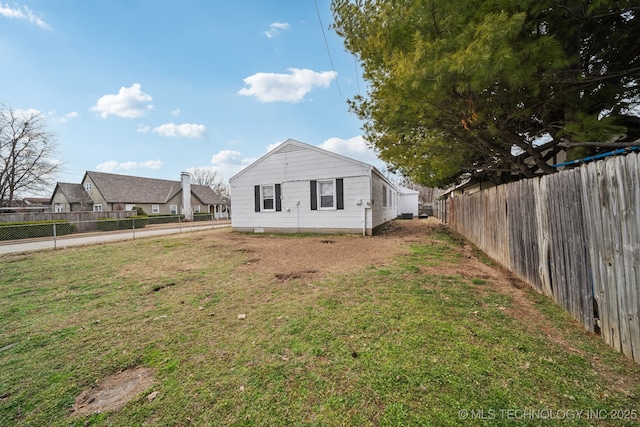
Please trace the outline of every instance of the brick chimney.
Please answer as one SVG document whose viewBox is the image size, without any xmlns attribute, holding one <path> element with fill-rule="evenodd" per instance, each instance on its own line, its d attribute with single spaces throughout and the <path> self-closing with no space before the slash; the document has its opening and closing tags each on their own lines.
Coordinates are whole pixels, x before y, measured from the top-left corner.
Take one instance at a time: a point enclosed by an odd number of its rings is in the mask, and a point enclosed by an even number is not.
<svg viewBox="0 0 640 427">
<path fill-rule="evenodd" d="M 181 212 L 184 216 L 186 221 L 193 221 L 193 213 L 191 199 L 191 179 L 190 174 L 186 172 L 182 172 L 181 175 L 182 199 L 182 210 Z"/>
</svg>

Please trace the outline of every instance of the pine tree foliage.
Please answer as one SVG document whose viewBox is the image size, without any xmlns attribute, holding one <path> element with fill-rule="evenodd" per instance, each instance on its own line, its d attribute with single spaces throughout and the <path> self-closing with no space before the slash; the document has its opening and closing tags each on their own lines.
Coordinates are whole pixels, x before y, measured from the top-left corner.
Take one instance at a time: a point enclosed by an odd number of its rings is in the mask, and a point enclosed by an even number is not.
<svg viewBox="0 0 640 427">
<path fill-rule="evenodd" d="M 421 185 L 448 185 L 465 173 L 477 174 L 497 183 L 554 172 L 547 162 L 566 144 L 587 141 L 604 143 L 621 138 L 637 138 L 640 95 L 640 8 L 634 0 L 526 0 L 515 2 L 503 0 L 333 0 L 334 29 L 344 40 L 346 48 L 359 58 L 369 90 L 349 100 L 350 107 L 364 122 L 365 139 L 380 152 L 381 158 Z M 530 159 L 529 165 L 522 161 L 525 156 Z M 542 138 L 550 142 L 541 146 Z"/>
</svg>

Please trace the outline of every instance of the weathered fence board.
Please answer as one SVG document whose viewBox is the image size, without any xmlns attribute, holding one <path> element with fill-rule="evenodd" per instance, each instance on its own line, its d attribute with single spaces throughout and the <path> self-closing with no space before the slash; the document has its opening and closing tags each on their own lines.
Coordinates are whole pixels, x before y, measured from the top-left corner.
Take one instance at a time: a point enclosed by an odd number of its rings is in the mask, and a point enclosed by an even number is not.
<svg viewBox="0 0 640 427">
<path fill-rule="evenodd" d="M 640 364 L 640 155 L 631 153 L 540 178 L 525 180 L 450 199 L 448 207 L 440 207 L 439 212 L 447 211 L 446 218 L 450 226 L 465 236 L 488 255 L 512 271 L 539 292 L 552 298 L 590 331 L 599 331 L 606 343 Z"/>
</svg>

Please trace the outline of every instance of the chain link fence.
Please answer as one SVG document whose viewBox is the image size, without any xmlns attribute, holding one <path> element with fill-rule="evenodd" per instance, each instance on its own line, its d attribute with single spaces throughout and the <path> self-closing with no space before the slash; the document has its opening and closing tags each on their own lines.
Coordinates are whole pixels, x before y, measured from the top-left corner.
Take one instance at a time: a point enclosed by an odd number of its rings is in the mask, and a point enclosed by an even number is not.
<svg viewBox="0 0 640 427">
<path fill-rule="evenodd" d="M 185 221 L 183 215 L 167 215 L 133 216 L 121 218 L 99 218 L 92 220 L 79 221 L 67 220 L 51 220 L 24 222 L 0 222 L 0 245 L 4 246 L 13 245 L 22 245 L 29 242 L 49 242 L 55 250 L 61 243 L 71 239 L 83 239 L 89 242 L 122 239 L 132 239 L 148 235 L 157 235 L 179 233 L 186 231 L 195 231 L 210 228 L 214 228 L 228 224 L 228 220 L 216 220 L 213 214 L 206 214 L 195 214 L 193 221 Z"/>
</svg>

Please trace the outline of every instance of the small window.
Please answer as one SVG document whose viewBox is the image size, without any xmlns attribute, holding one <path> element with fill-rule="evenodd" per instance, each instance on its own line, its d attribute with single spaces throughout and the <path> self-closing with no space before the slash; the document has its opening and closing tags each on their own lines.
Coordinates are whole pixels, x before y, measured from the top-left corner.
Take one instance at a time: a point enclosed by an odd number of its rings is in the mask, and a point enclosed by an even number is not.
<svg viewBox="0 0 640 427">
<path fill-rule="evenodd" d="M 133 204 L 126 204 L 125 206 L 125 210 L 127 211 L 131 211 L 135 210 L 135 205 Z"/>
<path fill-rule="evenodd" d="M 102 212 L 102 205 L 100 204 L 94 204 L 93 207 L 93 211 L 96 212 Z"/>
<path fill-rule="evenodd" d="M 60 213 L 63 212 L 63 206 L 61 204 L 57 203 L 54 206 L 54 210 L 56 213 Z"/>
<path fill-rule="evenodd" d="M 179 212 L 178 211 L 177 205 L 170 205 L 170 213 L 171 215 L 175 215 Z"/>
<path fill-rule="evenodd" d="M 88 182 L 85 184 L 85 188 L 87 191 L 92 189 L 92 186 L 90 182 Z"/>
<path fill-rule="evenodd" d="M 382 188 L 382 194 L 383 198 L 382 205 L 383 207 L 387 207 L 387 190 L 386 186 L 383 185 Z"/>
<path fill-rule="evenodd" d="M 262 185 L 261 188 L 262 210 L 267 211 L 271 211 L 275 210 L 275 193 L 273 185 Z"/>
<path fill-rule="evenodd" d="M 195 205 L 193 210 L 195 214 L 196 213 L 200 213 L 201 212 L 201 208 L 200 205 Z"/>
<path fill-rule="evenodd" d="M 328 181 L 318 181 L 319 188 L 320 208 L 334 208 L 335 205 L 334 200 L 335 202 L 334 180 Z"/>
<path fill-rule="evenodd" d="M 152 213 L 154 214 L 158 214 L 160 212 L 159 205 L 152 205 Z"/>
</svg>

